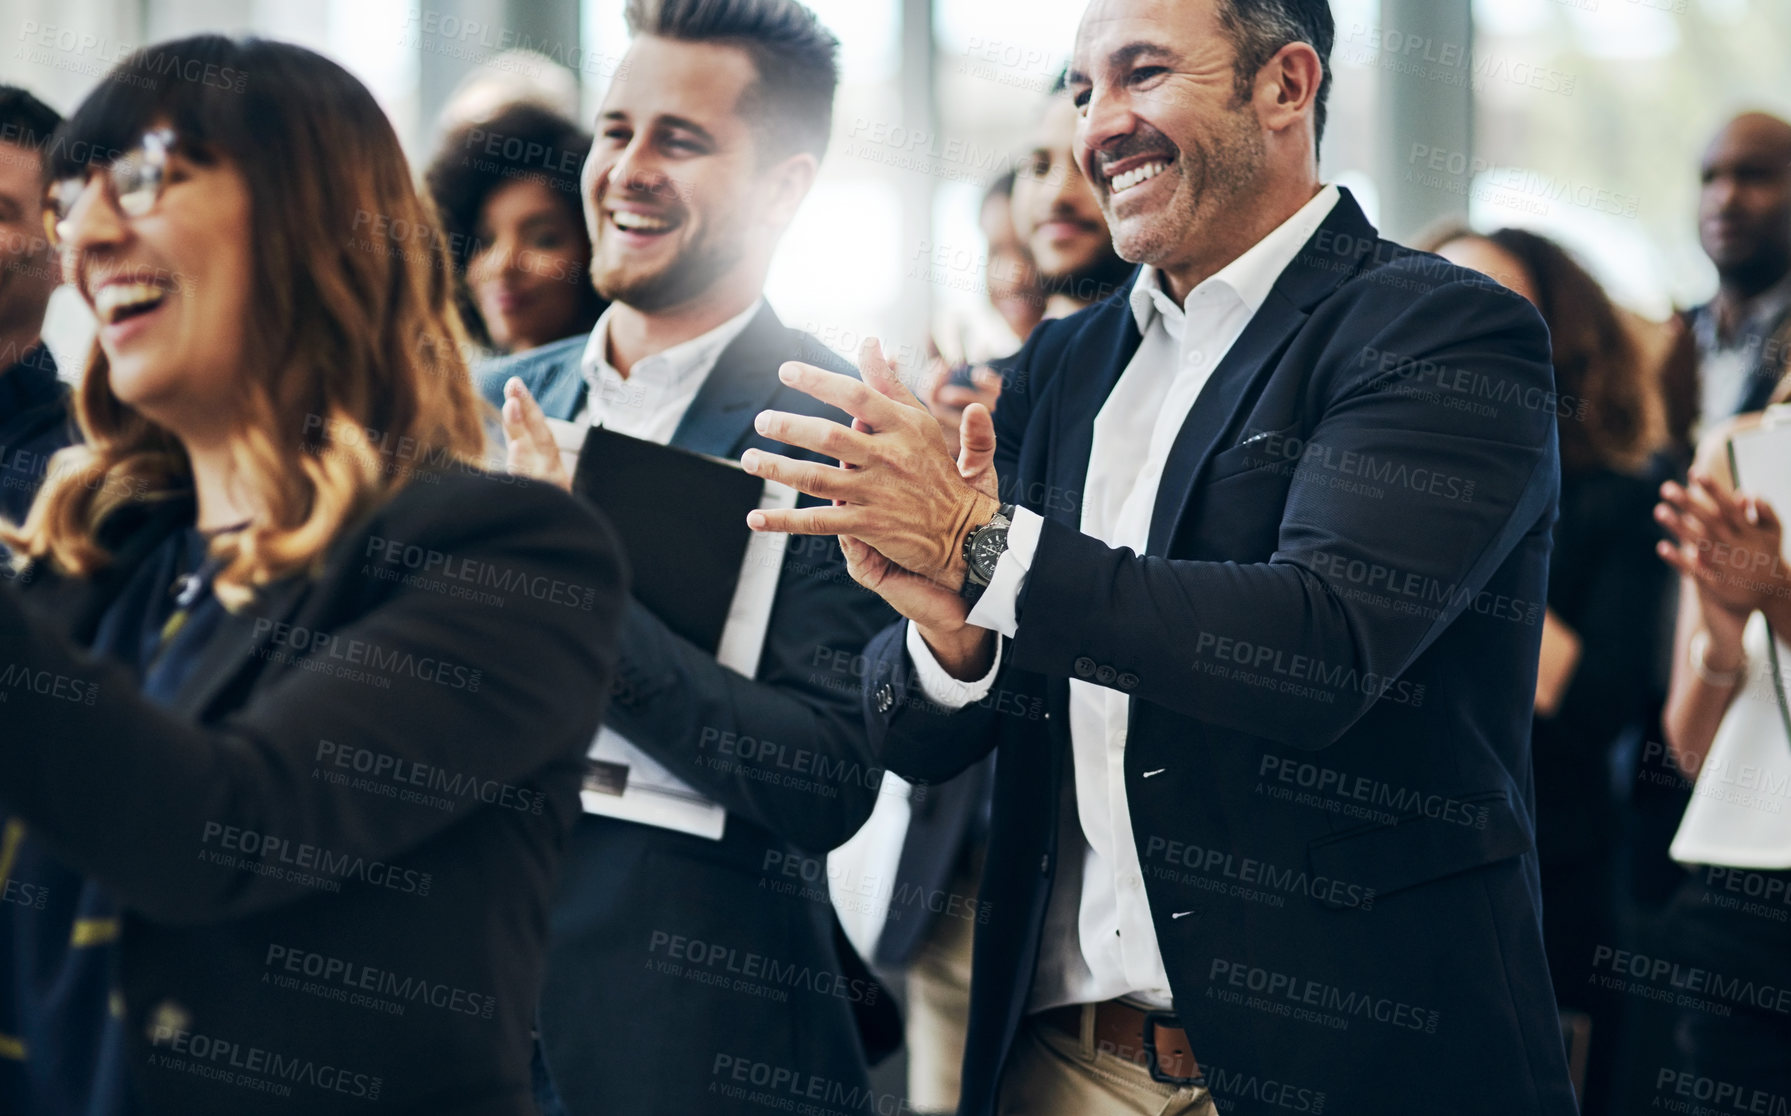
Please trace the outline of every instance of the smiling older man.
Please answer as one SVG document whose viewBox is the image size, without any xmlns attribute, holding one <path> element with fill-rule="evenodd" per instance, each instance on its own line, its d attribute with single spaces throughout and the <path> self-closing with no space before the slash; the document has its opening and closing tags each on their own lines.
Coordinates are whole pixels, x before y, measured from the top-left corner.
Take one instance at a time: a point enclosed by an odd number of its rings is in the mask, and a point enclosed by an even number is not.
<svg viewBox="0 0 1791 1116">
<path fill-rule="evenodd" d="M 1526 301 L 1468 273 L 1381 239 L 1351 197 L 1317 175 L 1334 25 L 1324 0 L 1095 0 L 1082 21 L 1070 85 L 1081 115 L 1076 148 L 1124 257 L 1144 265 L 1120 295 L 1033 334 L 994 425 L 971 407 L 961 460 L 949 459 L 937 429 L 870 346 L 858 381 L 801 365 L 785 366 L 787 382 L 854 415 L 852 428 L 774 411 L 759 418 L 765 435 L 840 459 L 839 468 L 753 451 L 745 465 L 836 504 L 749 516 L 754 528 L 839 535 L 854 574 L 909 618 L 871 643 L 866 695 L 874 745 L 893 771 L 939 780 L 1000 749 L 961 1114 L 1203 1113 L 1220 1101 L 1228 1113 L 1567 1114 L 1574 1109 L 1538 927 L 1528 730 L 1559 471 L 1547 331 Z"/>
</svg>

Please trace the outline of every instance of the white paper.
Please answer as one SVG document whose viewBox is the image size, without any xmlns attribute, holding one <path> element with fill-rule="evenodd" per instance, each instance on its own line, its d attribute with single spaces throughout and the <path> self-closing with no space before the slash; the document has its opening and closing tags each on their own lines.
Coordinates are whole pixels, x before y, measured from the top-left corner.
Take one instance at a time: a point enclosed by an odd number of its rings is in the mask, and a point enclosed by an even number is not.
<svg viewBox="0 0 1791 1116">
<path fill-rule="evenodd" d="M 1759 426 L 1736 432 L 1731 439 L 1739 487 L 1743 493 L 1756 495 L 1767 501 L 1783 522 L 1791 515 L 1791 407 L 1779 406 L 1767 409 Z"/>
<path fill-rule="evenodd" d="M 546 422 L 560 451 L 562 462 L 568 477 L 576 476 L 578 458 L 590 426 L 548 417 Z"/>
<path fill-rule="evenodd" d="M 725 831 L 726 809 L 705 797 L 619 733 L 606 726 L 600 729 L 586 757 L 626 768 L 626 784 L 621 795 L 588 789 L 581 792 L 581 802 L 587 812 L 684 832 L 718 841 Z M 748 678 L 755 677 L 768 629 L 788 535 L 754 532 L 749 538 L 740 575 L 720 639 L 716 661 Z M 569 475 L 574 475 L 588 426 L 548 419 Z M 795 489 L 767 480 L 759 506 L 763 510 L 792 508 L 798 499 Z"/>
<path fill-rule="evenodd" d="M 717 660 L 748 678 L 755 677 L 766 636 L 788 539 L 788 534 L 753 532 L 748 541 L 740 577 L 720 639 Z M 794 507 L 798 497 L 796 490 L 778 482 L 766 481 L 759 506 L 760 510 L 786 510 Z"/>
</svg>

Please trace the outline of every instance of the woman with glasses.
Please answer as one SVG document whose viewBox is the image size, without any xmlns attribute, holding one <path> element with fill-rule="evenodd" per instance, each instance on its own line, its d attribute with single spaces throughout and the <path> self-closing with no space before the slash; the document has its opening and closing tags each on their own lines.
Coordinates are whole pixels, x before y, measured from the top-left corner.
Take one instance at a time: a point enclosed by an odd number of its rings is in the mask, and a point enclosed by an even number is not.
<svg viewBox="0 0 1791 1116">
<path fill-rule="evenodd" d="M 47 158 L 53 234 L 66 276 L 100 320 L 77 399 L 86 445 L 65 452 L 21 528 L 5 532 L 23 567 L 0 591 L 0 873 L 6 884 L 0 1041 L 5 1113 L 527 1113 L 530 1027 L 555 869 L 577 808 L 583 756 L 609 689 L 623 576 L 615 542 L 598 517 L 553 488 L 481 472 L 482 422 L 462 356 L 443 244 L 387 121 L 368 91 L 335 64 L 293 45 L 205 36 L 144 49 L 118 66 L 55 136 Z"/>
</svg>

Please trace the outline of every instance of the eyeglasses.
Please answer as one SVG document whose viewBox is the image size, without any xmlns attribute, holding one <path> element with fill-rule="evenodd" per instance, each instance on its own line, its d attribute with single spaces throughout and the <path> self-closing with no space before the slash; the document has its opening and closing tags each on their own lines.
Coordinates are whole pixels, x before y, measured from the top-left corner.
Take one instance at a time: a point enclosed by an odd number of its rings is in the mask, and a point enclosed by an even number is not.
<svg viewBox="0 0 1791 1116">
<path fill-rule="evenodd" d="M 165 189 L 169 156 L 177 141 L 172 129 L 162 128 L 145 133 L 138 145 L 115 160 L 103 172 L 103 188 L 109 192 L 112 203 L 127 217 L 141 217 L 152 211 Z M 89 170 L 54 181 L 49 190 L 49 207 L 45 214 L 45 224 L 52 247 L 60 249 L 70 235 L 69 216 L 95 170 Z"/>
</svg>

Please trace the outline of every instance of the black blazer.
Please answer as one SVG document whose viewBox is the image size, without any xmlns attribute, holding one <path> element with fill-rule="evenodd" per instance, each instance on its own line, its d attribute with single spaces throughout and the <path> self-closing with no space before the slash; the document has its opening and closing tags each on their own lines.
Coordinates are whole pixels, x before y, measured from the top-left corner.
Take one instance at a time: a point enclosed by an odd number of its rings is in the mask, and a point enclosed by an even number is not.
<svg viewBox="0 0 1791 1116">
<path fill-rule="evenodd" d="M 1382 240 L 1347 193 L 1274 288 L 1192 408 L 1167 460 L 1144 557 L 1078 533 L 1094 416 L 1141 342 L 1125 294 L 1035 332 L 996 414 L 1003 489 L 1046 519 L 994 695 L 946 717 L 913 687 L 898 625 L 872 643 L 866 694 L 874 744 L 894 771 L 940 780 L 999 746 L 993 823 L 978 934 L 961 1114 L 992 1113 L 1002 1068 L 1027 1002 L 1062 832 L 1079 844 L 1077 819 L 1058 813 L 1068 763 L 1067 682 L 1076 677 L 1132 695 L 1123 775 L 1144 884 L 1175 1001 L 1209 1085 L 1229 1113 L 1571 1113 L 1574 1109 L 1538 925 L 1528 736 L 1558 472 L 1548 333 L 1529 303 L 1473 274 Z"/>
<path fill-rule="evenodd" d="M 170 711 L 143 699 L 127 669 L 82 653 L 102 612 L 143 556 L 193 519 L 191 498 L 129 506 L 105 525 L 119 559 L 89 580 L 36 576 L 23 591 L 0 587 L 0 661 L 55 684 L 9 687 L 0 768 L 0 803 L 71 868 L 107 886 L 123 905 L 117 975 L 135 1077 L 150 1113 L 209 1114 L 366 1112 L 530 1115 L 529 1036 L 545 951 L 551 888 L 576 811 L 582 754 L 598 724 L 612 671 L 625 576 L 613 535 L 596 515 L 547 485 L 453 467 L 423 473 L 339 538 L 316 576 L 283 578 L 218 627 Z M 228 1081 L 234 1073 L 274 1089 Z"/>
<path fill-rule="evenodd" d="M 750 1082 L 769 1072 L 868 1096 L 868 1063 L 900 1043 L 895 1007 L 842 936 L 829 898 L 825 854 L 856 832 L 873 808 L 883 772 L 870 756 L 859 706 L 860 650 L 894 616 L 879 598 L 853 583 L 833 539 L 791 537 L 756 678 L 747 679 L 675 634 L 631 597 L 624 611 L 616 688 L 607 723 L 730 812 L 721 842 L 600 816 L 581 817 L 554 917 L 552 951 L 539 1012 L 543 1051 L 561 1099 L 572 1116 L 726 1114 L 763 1115 Z M 735 460 L 749 447 L 789 452 L 756 434 L 751 422 L 765 408 L 845 418 L 777 380 L 779 365 L 795 359 L 850 373 L 851 367 L 809 335 L 786 327 L 767 306 L 719 357 L 670 444 Z M 496 404 L 510 375 L 521 376 L 549 416 L 570 420 L 587 390 L 578 365 L 588 338 L 578 337 L 493 364 L 479 375 L 484 394 Z"/>
<path fill-rule="evenodd" d="M 1650 731 L 1652 713 L 1664 696 L 1659 691 L 1658 662 L 1669 653 L 1658 617 L 1676 590 L 1675 574 L 1653 551 L 1662 534 L 1652 516 L 1660 485 L 1655 478 L 1596 467 L 1564 473 L 1547 596 L 1552 608 L 1583 642 L 1579 663 L 1554 717 L 1534 721 L 1534 745 L 1538 800 L 1538 843 L 1542 858 L 1568 867 L 1597 862 L 1620 842 L 1619 798 L 1611 785 L 1612 753 L 1630 736 Z M 1557 885 L 1573 892 L 1570 902 L 1588 907 L 1609 903 L 1601 889 L 1571 872 L 1563 872 Z M 1579 969 L 1591 963 L 1589 955 L 1573 959 Z"/>
</svg>

